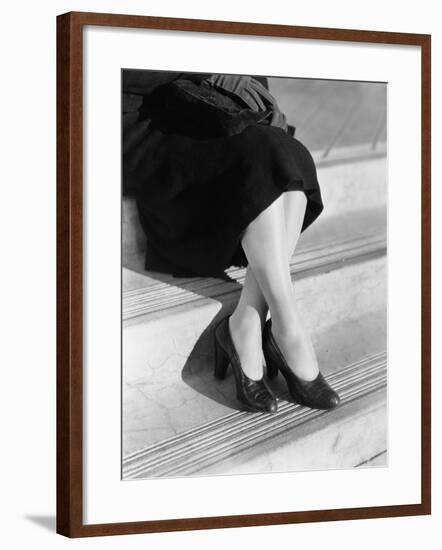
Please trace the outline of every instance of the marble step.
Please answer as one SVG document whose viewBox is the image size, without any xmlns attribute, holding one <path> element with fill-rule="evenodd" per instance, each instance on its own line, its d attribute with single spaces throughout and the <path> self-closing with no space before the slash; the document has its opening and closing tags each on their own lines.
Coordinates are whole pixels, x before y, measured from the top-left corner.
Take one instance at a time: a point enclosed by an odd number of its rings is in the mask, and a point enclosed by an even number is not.
<svg viewBox="0 0 442 550">
<path fill-rule="evenodd" d="M 128 479 L 199 474 L 204 475 L 239 473 L 256 473 L 264 471 L 293 471 L 356 466 L 386 450 L 385 394 L 386 380 L 386 353 L 381 351 L 339 369 L 328 377 L 341 396 L 342 406 L 331 412 L 309 409 L 285 400 L 286 392 L 280 397 L 278 412 L 273 415 L 240 411 L 233 412 L 128 455 L 123 459 L 123 478 Z"/>
<path fill-rule="evenodd" d="M 226 302 L 206 299 L 200 307 L 179 306 L 129 320 L 123 330 L 123 456 L 220 417 L 242 408 L 236 400 L 233 377 L 229 376 L 221 383 L 213 383 L 213 325 L 233 308 L 236 300 L 232 295 Z M 386 256 L 380 255 L 317 270 L 295 281 L 298 306 L 306 326 L 311 334 L 322 372 L 327 376 L 332 374 L 339 368 L 386 349 Z M 280 395 L 284 387 L 278 379 L 274 391 Z"/>
<path fill-rule="evenodd" d="M 245 450 L 214 462 L 194 472 L 193 475 L 216 475 L 269 473 L 276 472 L 342 469 L 366 467 L 387 467 L 387 386 L 379 384 L 379 388 L 370 390 L 347 402 L 337 410 L 308 420 L 303 424 L 289 428 L 275 436 L 251 446 Z"/>
<path fill-rule="evenodd" d="M 330 154 L 324 157 L 324 150 L 314 153 L 323 200 L 325 207 L 323 212 L 318 220 L 317 224 L 325 222 L 328 218 L 339 217 L 353 212 L 385 206 L 387 189 L 387 168 L 385 147 L 371 149 L 365 145 L 337 148 Z M 146 240 L 138 220 L 138 215 L 134 198 L 124 197 L 122 207 L 122 266 L 135 271 L 143 271 Z"/>
</svg>

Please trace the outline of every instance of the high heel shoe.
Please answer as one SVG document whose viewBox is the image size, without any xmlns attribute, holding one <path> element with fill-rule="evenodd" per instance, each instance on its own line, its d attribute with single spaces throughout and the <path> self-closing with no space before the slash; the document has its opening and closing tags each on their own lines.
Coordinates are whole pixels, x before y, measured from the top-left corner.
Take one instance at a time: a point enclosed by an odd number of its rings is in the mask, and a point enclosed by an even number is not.
<svg viewBox="0 0 442 550">
<path fill-rule="evenodd" d="M 337 393 L 327 382 L 320 372 L 314 380 L 310 381 L 304 380 L 300 378 L 291 370 L 279 348 L 271 332 L 271 318 L 265 324 L 263 335 L 263 350 L 267 368 L 267 375 L 270 379 L 276 377 L 279 370 L 286 380 L 289 391 L 295 402 L 314 409 L 331 409 L 337 407 L 340 403 L 340 399 Z"/>
<path fill-rule="evenodd" d="M 214 331 L 215 339 L 215 362 L 214 375 L 219 379 L 225 378 L 227 370 L 229 364 L 231 364 L 235 379 L 237 395 L 238 400 L 254 411 L 261 411 L 273 413 L 277 411 L 277 401 L 265 382 L 263 378 L 256 380 L 249 378 L 244 372 L 241 367 L 240 361 L 233 343 L 230 332 L 228 319 L 230 317 L 225 317 L 217 326 Z"/>
</svg>

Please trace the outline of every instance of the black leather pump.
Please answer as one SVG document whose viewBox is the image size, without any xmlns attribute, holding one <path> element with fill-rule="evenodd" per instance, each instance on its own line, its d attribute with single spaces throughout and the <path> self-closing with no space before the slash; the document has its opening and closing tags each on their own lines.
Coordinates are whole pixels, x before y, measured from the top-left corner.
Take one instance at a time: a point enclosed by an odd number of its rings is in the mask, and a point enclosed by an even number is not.
<svg viewBox="0 0 442 550">
<path fill-rule="evenodd" d="M 230 317 L 224 317 L 214 330 L 215 338 L 215 365 L 214 374 L 219 379 L 224 379 L 230 362 L 235 378 L 237 396 L 238 400 L 252 410 L 257 411 L 269 412 L 273 413 L 277 411 L 277 403 L 276 399 L 268 387 L 263 378 L 256 380 L 249 378 L 244 372 L 241 367 L 240 361 L 233 343 L 230 332 L 228 319 Z"/>
<path fill-rule="evenodd" d="M 265 324 L 263 335 L 263 350 L 267 368 L 267 375 L 270 379 L 276 377 L 279 370 L 286 380 L 289 391 L 295 402 L 308 407 L 316 409 L 331 409 L 337 407 L 340 403 L 340 399 L 337 393 L 327 382 L 321 373 L 312 381 L 307 381 L 300 378 L 291 370 L 279 348 L 271 332 L 271 318 Z"/>
</svg>

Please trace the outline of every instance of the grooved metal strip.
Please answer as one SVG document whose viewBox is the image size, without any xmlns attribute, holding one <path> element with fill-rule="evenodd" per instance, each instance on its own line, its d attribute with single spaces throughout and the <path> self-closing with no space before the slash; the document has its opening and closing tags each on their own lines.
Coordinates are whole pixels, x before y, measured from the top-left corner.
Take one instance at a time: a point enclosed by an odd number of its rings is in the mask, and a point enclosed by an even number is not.
<svg viewBox="0 0 442 550">
<path fill-rule="evenodd" d="M 261 414 L 259 419 L 243 423 L 233 423 L 222 430 L 207 434 L 203 441 L 199 438 L 184 445 L 178 445 L 176 449 L 171 449 L 166 458 L 161 461 L 161 467 L 173 465 L 177 459 L 182 467 L 185 458 L 190 458 L 193 462 L 195 453 L 199 454 L 209 445 L 219 443 L 227 443 L 229 449 L 232 449 L 231 437 L 235 436 L 236 440 L 239 434 L 243 434 L 249 442 L 250 438 L 249 429 L 253 428 L 254 434 L 259 433 L 267 433 L 269 428 L 266 416 Z M 291 424 L 291 410 L 293 406 L 289 403 L 285 403 L 286 406 L 281 410 L 278 416 L 272 415 L 273 424 L 271 428 L 285 426 L 288 418 Z M 372 387 L 375 382 L 382 378 L 378 372 L 365 375 L 371 379 L 365 380 L 357 390 L 358 396 L 361 391 Z M 153 468 L 157 465 L 157 456 L 152 456 L 150 460 L 143 461 L 142 470 Z M 296 424 L 299 425 L 299 421 L 310 417 L 310 411 L 304 408 L 302 412 L 296 419 Z M 335 384 L 336 389 L 341 392 L 343 399 L 348 392 L 339 384 Z M 135 473 L 138 469 L 136 466 L 132 472 Z"/>
<path fill-rule="evenodd" d="M 125 320 L 157 311 L 190 303 L 206 298 L 214 298 L 238 291 L 237 285 L 243 283 L 246 270 L 242 268 L 235 268 L 228 271 L 228 275 L 232 280 L 228 281 L 212 278 L 199 278 L 168 283 L 164 282 L 155 282 L 143 288 L 123 292 L 123 320 Z M 292 276 L 301 274 L 308 277 L 308 271 L 340 263 L 349 259 L 358 258 L 377 251 L 382 252 L 386 247 L 386 233 L 377 233 L 354 239 L 348 239 L 309 248 L 301 251 L 294 256 L 291 265 Z"/>
<path fill-rule="evenodd" d="M 123 459 L 123 479 L 155 477 L 191 473 L 248 448 L 256 442 L 265 440 L 282 432 L 308 422 L 325 414 L 334 414 L 326 411 L 315 410 L 280 401 L 278 412 L 273 415 L 238 411 L 178 435 L 153 446 L 132 453 Z M 382 352 L 368 357 L 341 369 L 327 378 L 340 393 L 342 406 L 386 386 L 386 353 Z"/>
<path fill-rule="evenodd" d="M 212 426 L 212 430 L 206 430 L 206 433 L 193 434 L 191 438 L 187 437 L 177 441 L 174 446 L 168 448 L 167 445 L 161 449 L 163 453 L 167 452 L 167 457 L 162 463 L 162 467 L 167 463 L 172 463 L 175 458 L 183 459 L 183 455 L 190 455 L 195 452 L 200 452 L 201 448 L 212 442 L 219 440 L 220 438 L 225 439 L 232 435 L 236 435 L 241 432 L 245 432 L 251 427 L 263 426 L 267 423 L 266 415 L 261 415 L 257 418 L 249 415 L 246 420 L 237 418 L 230 419 L 230 422 L 223 422 L 222 426 L 218 425 Z M 372 378 L 378 376 L 379 368 L 377 364 L 371 371 L 366 371 L 359 376 L 346 380 L 345 384 L 338 382 L 333 386 L 340 391 L 344 385 L 348 385 L 358 382 L 357 378 L 362 379 L 364 384 L 371 384 Z M 151 454 L 150 459 L 148 454 L 143 454 L 143 467 L 147 468 L 155 465 L 157 455 L 160 446 L 158 445 Z M 291 408 L 290 403 L 284 403 L 280 416 L 284 417 L 291 412 Z M 307 409 L 303 413 L 308 414 Z"/>
<path fill-rule="evenodd" d="M 229 414 L 186 431 L 178 435 L 170 437 L 163 441 L 131 453 L 124 458 L 127 463 L 141 455 L 146 457 L 149 453 L 160 449 L 165 450 L 170 447 L 176 448 L 179 443 L 187 445 L 187 439 L 191 439 L 198 435 L 204 435 L 205 432 L 213 432 L 214 428 L 219 427 L 228 422 L 231 427 L 234 423 L 244 422 L 244 418 L 249 420 L 251 417 L 250 413 L 243 411 L 236 411 Z M 377 362 L 385 360 L 385 352 L 381 352 L 361 359 L 331 374 L 327 378 L 331 384 L 335 384 L 340 379 L 344 379 L 349 381 L 355 378 L 364 377 L 373 368 L 377 368 Z"/>
</svg>

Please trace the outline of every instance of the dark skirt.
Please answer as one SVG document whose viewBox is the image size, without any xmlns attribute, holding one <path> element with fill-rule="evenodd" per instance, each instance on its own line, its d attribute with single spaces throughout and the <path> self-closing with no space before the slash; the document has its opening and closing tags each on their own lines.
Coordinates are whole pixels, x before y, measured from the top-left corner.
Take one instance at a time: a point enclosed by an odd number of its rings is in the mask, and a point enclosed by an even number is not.
<svg viewBox="0 0 442 550">
<path fill-rule="evenodd" d="M 318 217 L 323 208 L 315 166 L 311 154 L 302 143 L 281 129 L 261 124 L 249 125 L 242 133 L 231 136 L 195 136 L 181 128 L 177 130 L 146 120 L 144 125 L 140 123 L 139 134 L 133 145 L 124 143 L 126 154 L 123 169 L 125 187 L 135 195 L 140 219 L 147 241 L 145 269 L 171 273 L 177 276 L 223 276 L 225 270 L 232 266 L 245 267 L 248 262 L 241 245 L 241 238 L 248 225 L 265 209 L 283 193 L 290 190 L 303 190 L 308 198 L 302 232 Z"/>
</svg>

